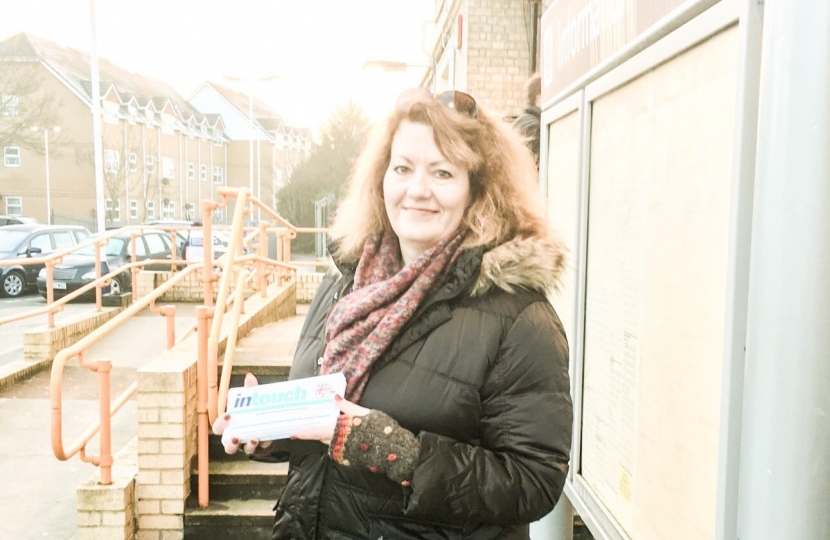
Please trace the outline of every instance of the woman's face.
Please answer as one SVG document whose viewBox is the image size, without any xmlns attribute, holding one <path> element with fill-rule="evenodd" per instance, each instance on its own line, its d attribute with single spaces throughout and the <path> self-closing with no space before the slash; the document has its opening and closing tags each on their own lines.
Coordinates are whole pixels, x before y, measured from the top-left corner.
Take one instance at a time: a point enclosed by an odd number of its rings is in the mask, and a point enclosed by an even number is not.
<svg viewBox="0 0 830 540">
<path fill-rule="evenodd" d="M 404 120 L 393 137 L 390 163 L 384 177 L 383 188 L 386 212 L 393 229 L 399 239 L 404 262 L 408 264 L 416 260 L 421 253 L 457 229 L 462 220 L 470 199 L 470 183 L 468 170 L 453 165 L 441 153 L 435 143 L 432 127 Z"/>
</svg>

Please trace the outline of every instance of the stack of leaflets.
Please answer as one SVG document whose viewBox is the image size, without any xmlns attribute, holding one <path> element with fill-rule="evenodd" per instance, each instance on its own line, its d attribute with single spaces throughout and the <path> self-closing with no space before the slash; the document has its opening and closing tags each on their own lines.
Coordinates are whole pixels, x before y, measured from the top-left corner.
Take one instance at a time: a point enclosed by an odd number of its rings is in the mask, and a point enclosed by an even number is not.
<svg viewBox="0 0 830 540">
<path fill-rule="evenodd" d="M 238 438 L 242 444 L 254 438 L 263 441 L 284 439 L 301 430 L 329 425 L 333 426 L 340 412 L 334 401 L 335 394 L 344 395 L 347 380 L 341 372 L 327 375 L 248 387 L 229 388 L 227 410 L 231 417 L 222 435 L 222 443 L 226 444 L 233 438 Z"/>
</svg>

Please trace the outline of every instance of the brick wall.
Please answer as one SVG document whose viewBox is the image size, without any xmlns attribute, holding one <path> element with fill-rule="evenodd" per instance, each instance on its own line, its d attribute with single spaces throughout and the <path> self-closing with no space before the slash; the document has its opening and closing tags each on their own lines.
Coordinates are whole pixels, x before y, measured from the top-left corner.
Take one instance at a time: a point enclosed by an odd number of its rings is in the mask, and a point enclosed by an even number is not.
<svg viewBox="0 0 830 540">
<path fill-rule="evenodd" d="M 134 540 L 136 530 L 135 507 L 135 478 L 137 470 L 137 439 L 136 437 L 114 456 L 114 462 L 112 468 L 112 483 L 108 485 L 101 485 L 99 472 L 97 471 L 77 489 L 77 534 L 73 538 L 80 540 L 108 540 L 115 539 Z"/>
<path fill-rule="evenodd" d="M 325 274 L 326 273 L 297 274 L 297 303 L 310 303 L 314 296 Z"/>
<path fill-rule="evenodd" d="M 466 90 L 490 110 L 500 115 L 517 114 L 524 107 L 523 85 L 529 74 L 530 58 L 529 47 L 531 36 L 529 4 L 523 0 L 468 0 L 467 27 L 468 31 Z"/>
<path fill-rule="evenodd" d="M 190 274 L 164 294 L 156 303 L 160 304 L 166 302 L 188 302 L 199 303 L 203 302 L 204 288 L 201 272 L 195 272 Z M 138 283 L 137 287 L 139 297 L 146 295 L 155 288 L 163 284 L 173 276 L 173 272 L 153 271 L 141 271 L 138 276 Z M 219 280 L 214 283 L 214 301 L 218 295 Z M 271 284 L 275 279 L 275 274 L 269 274 L 266 283 Z M 249 287 L 246 293 L 246 297 L 256 292 L 253 288 Z M 235 285 L 235 279 L 233 279 L 229 291 L 233 292 Z"/>
<path fill-rule="evenodd" d="M 190 493 L 190 472 L 192 459 L 196 452 L 196 374 L 197 340 L 195 335 L 164 353 L 152 363 L 139 371 L 138 410 L 138 474 L 136 480 L 136 511 L 138 518 L 138 540 L 170 540 L 183 538 L 183 525 L 184 503 Z"/>
<path fill-rule="evenodd" d="M 59 351 L 72 345 L 115 316 L 120 312 L 122 308 L 102 308 L 101 312 L 80 315 L 56 324 L 54 328 L 49 328 L 45 326 L 35 328 L 24 333 L 24 359 L 35 361 L 52 360 Z"/>
</svg>

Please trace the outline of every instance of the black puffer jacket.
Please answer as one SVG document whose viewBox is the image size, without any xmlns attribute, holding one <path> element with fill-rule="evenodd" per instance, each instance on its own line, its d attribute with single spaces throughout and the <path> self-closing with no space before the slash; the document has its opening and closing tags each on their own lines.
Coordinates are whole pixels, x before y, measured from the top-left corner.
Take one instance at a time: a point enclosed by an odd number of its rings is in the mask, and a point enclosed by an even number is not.
<svg viewBox="0 0 830 540">
<path fill-rule="evenodd" d="M 531 240 L 512 241 L 483 255 L 480 249 L 461 253 L 444 284 L 421 307 L 381 359 L 374 366 L 360 402 L 365 407 L 382 410 L 419 437 L 421 448 L 411 487 L 404 487 L 378 474 L 337 465 L 327 457 L 327 447 L 317 441 L 292 441 L 288 482 L 276 507 L 274 539 L 528 539 L 528 523 L 545 516 L 555 505 L 565 482 L 571 441 L 572 407 L 569 391 L 567 342 L 561 324 L 544 293 L 562 270 L 562 251 L 549 241 Z M 342 264 L 341 272 L 330 273 L 321 285 L 305 321 L 290 377 L 297 378 L 316 375 L 325 346 L 324 324 L 332 306 L 351 286 L 353 269 Z"/>
</svg>

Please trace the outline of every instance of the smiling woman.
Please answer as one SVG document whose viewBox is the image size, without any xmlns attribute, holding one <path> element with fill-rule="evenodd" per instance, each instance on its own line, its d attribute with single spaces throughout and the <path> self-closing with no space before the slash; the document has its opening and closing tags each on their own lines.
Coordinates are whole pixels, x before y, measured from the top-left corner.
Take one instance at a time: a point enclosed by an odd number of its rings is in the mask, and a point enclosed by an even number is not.
<svg viewBox="0 0 830 540">
<path fill-rule="evenodd" d="M 562 491 L 568 466 L 572 418 L 568 373 L 568 347 L 562 326 L 547 297 L 564 268 L 564 248 L 549 232 L 533 199 L 537 173 L 532 157 L 511 127 L 475 106 L 472 96 L 436 96 L 420 90 L 377 125 L 355 166 L 347 195 L 337 211 L 332 232 L 336 268 L 323 281 L 307 314 L 290 373 L 291 380 L 342 372 L 347 380 L 343 399 L 334 400 L 342 413 L 333 425 L 298 430 L 290 443 L 290 474 L 276 509 L 273 539 L 374 538 L 416 539 L 435 538 L 528 540 L 528 524 L 551 511 Z M 248 453 L 267 453 L 271 445 L 254 439 L 243 446 Z M 218 419 L 213 430 L 220 434 L 231 417 L 227 414 Z M 236 452 L 241 441 L 231 439 L 225 451 Z M 249 374 L 245 385 L 257 384 Z"/>
</svg>

